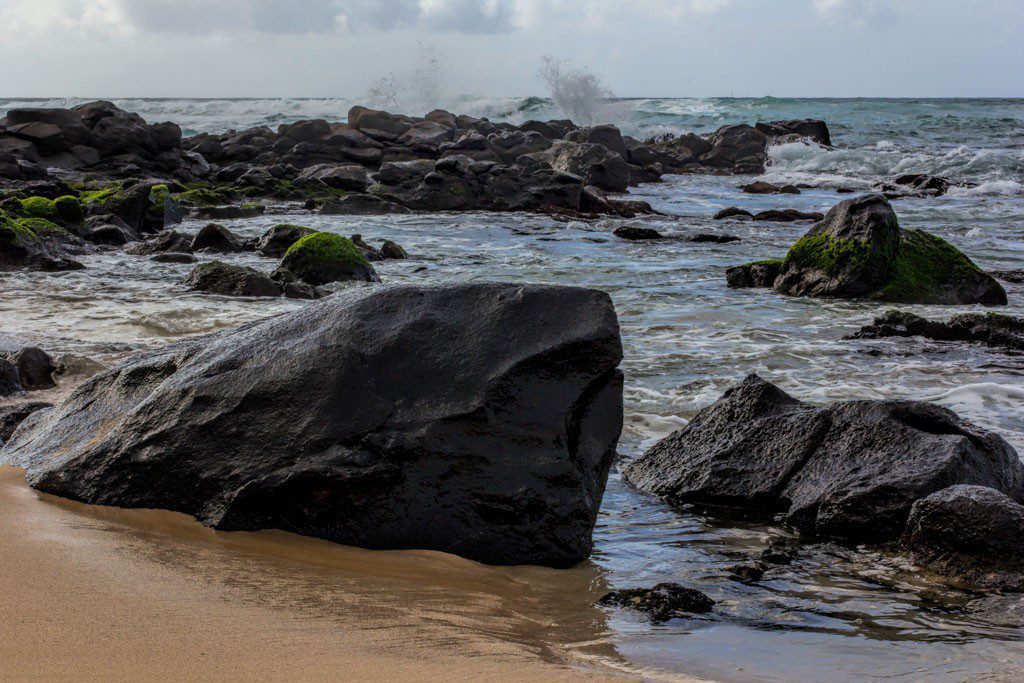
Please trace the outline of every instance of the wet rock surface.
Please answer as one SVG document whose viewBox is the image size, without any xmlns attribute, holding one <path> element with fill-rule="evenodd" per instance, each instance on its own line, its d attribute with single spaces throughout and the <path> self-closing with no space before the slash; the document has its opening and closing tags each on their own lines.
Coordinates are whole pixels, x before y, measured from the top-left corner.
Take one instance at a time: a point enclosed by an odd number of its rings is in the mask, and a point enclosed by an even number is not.
<svg viewBox="0 0 1024 683">
<path fill-rule="evenodd" d="M 980 486 L 959 485 L 946 488 L 916 502 L 911 510 L 903 542 L 916 562 L 952 581 L 973 589 L 1024 591 L 1024 508 L 1019 501 L 991 488 Z"/>
<path fill-rule="evenodd" d="M 608 594 L 601 598 L 600 604 L 617 606 L 646 612 L 652 622 L 659 623 L 672 619 L 710 612 L 716 604 L 713 600 L 696 589 L 689 588 L 673 583 L 662 583 L 650 588 L 623 589 Z"/>
<path fill-rule="evenodd" d="M 995 313 L 980 314 L 976 313 L 956 315 L 947 322 L 932 321 L 908 312 L 893 310 L 875 318 L 872 324 L 863 327 L 849 338 L 856 339 L 874 339 L 918 336 L 937 341 L 955 341 L 980 343 L 992 347 L 1024 352 L 1024 319 Z"/>
<path fill-rule="evenodd" d="M 900 536 L 913 503 L 945 487 L 961 483 L 989 486 L 1018 498 L 1024 491 L 1024 469 L 1015 450 L 1000 437 L 976 427 L 937 405 L 911 401 L 851 401 L 818 408 L 801 402 L 753 374 L 702 411 L 685 428 L 674 433 L 628 464 L 623 472 L 630 482 L 675 504 L 690 503 L 784 514 L 785 521 L 805 534 L 863 542 L 887 542 Z"/>
<path fill-rule="evenodd" d="M 589 555 L 593 528 L 622 423 L 621 343 L 615 313 L 608 295 L 583 288 L 505 284 L 470 284 L 434 287 L 390 286 L 350 289 L 289 314 L 140 354 L 88 380 L 56 409 L 30 417 L 2 453 L 3 462 L 27 468 L 30 485 L 42 491 L 90 503 L 183 511 L 218 529 L 278 528 L 363 547 L 436 549 L 495 564 L 573 565 Z"/>
</svg>

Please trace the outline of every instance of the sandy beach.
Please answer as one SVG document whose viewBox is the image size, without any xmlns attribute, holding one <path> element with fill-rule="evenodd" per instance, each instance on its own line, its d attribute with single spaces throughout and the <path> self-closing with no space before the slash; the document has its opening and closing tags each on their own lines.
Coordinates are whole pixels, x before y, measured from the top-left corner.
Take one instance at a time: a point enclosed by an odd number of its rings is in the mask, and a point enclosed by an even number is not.
<svg viewBox="0 0 1024 683">
<path fill-rule="evenodd" d="M 4 680 L 266 680 L 507 679 L 573 681 L 623 678 L 612 671 L 574 665 L 571 651 L 600 636 L 602 614 L 587 602 L 587 567 L 562 573 L 536 568 L 496 569 L 434 552 L 369 552 L 277 532 L 218 534 L 177 513 L 88 507 L 39 495 L 28 487 L 20 470 L 4 466 L 0 471 L 0 656 Z M 542 592 L 558 587 L 567 591 L 557 609 Z M 612 654 L 599 647 L 589 655 L 601 658 Z"/>
</svg>

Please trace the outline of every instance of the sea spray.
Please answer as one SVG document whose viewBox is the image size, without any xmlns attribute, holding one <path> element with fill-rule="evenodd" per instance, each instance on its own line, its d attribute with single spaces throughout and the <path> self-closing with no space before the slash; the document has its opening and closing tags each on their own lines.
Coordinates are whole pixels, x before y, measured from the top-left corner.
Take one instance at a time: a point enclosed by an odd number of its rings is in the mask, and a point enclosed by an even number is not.
<svg viewBox="0 0 1024 683">
<path fill-rule="evenodd" d="M 444 55 L 438 48 L 419 41 L 415 64 L 407 72 L 391 73 L 380 78 L 371 87 L 363 99 L 367 106 L 392 112 L 410 115 L 423 115 L 434 109 L 441 107 L 447 103 L 444 85 Z"/>
<path fill-rule="evenodd" d="M 599 77 L 581 67 L 573 66 L 548 55 L 542 58 L 539 74 L 550 90 L 552 100 L 558 109 L 575 122 L 582 125 L 591 125 L 608 122 L 602 118 L 606 102 L 615 96 L 605 86 Z"/>
</svg>

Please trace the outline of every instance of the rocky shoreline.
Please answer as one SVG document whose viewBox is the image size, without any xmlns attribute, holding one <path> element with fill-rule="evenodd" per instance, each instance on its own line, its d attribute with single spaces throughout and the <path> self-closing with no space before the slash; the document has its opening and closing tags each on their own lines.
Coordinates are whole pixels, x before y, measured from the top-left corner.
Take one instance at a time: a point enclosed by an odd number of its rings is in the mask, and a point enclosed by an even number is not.
<svg viewBox="0 0 1024 683">
<path fill-rule="evenodd" d="M 279 528 L 368 548 L 434 548 L 489 563 L 570 566 L 585 558 L 622 422 L 621 344 L 612 303 L 594 290 L 497 284 L 433 287 L 383 285 L 373 263 L 409 257 L 405 247 L 283 223 L 248 241 L 214 221 L 192 235 L 174 229 L 187 216 L 213 221 L 263 215 L 273 202 L 289 202 L 312 214 L 353 216 L 458 211 L 525 211 L 566 219 L 652 215 L 651 205 L 617 196 L 668 174 L 756 174 L 764 171 L 770 143 L 833 144 L 822 121 L 784 121 L 724 127 L 712 134 L 635 140 L 612 126 L 579 127 L 568 121 L 531 121 L 517 126 L 436 111 L 420 118 L 355 107 L 344 124 L 312 119 L 270 128 L 184 138 L 175 124 L 154 124 L 99 101 L 70 110 L 12 110 L 0 125 L 0 270 L 64 271 L 86 267 L 76 258 L 115 250 L 156 261 L 196 264 L 179 285 L 191 291 L 227 296 L 323 299 L 298 313 L 136 356 L 88 380 L 60 405 L 24 400 L 0 409 L 0 461 L 27 468 L 34 488 L 88 503 L 181 510 L 218 529 Z M 774 514 L 806 538 L 884 548 L 973 591 L 1024 591 L 1018 555 L 1007 551 L 1023 527 L 1024 477 L 1018 455 L 1004 440 L 930 404 L 885 401 L 809 406 L 753 376 L 625 468 L 628 481 L 677 505 L 693 504 Z M 1006 304 L 1006 290 L 956 247 L 925 231 L 901 229 L 890 199 L 942 195 L 950 184 L 937 176 L 907 175 L 821 214 L 790 209 L 720 211 L 714 218 L 766 222 L 815 221 L 784 257 L 729 268 L 730 287 L 772 287 L 778 294 L 922 304 Z M 1020 350 L 1021 322 L 1007 316 L 962 316 L 942 324 L 896 311 L 854 335 L 858 339 L 916 336 Z M 686 587 L 661 584 L 612 594 L 603 603 L 646 610 L 655 621 L 712 610 L 715 602 Z M 36 348 L 0 359 L 0 395 L 22 397 L 52 382 L 57 365 Z M 741 580 L 755 582 L 792 551 L 779 548 L 731 570 Z M 278 262 L 269 272 L 215 258 L 247 251 Z M 653 228 L 623 225 L 613 235 L 640 243 L 664 240 Z M 794 195 L 802 188 L 755 182 L 742 187 L 750 195 Z M 342 402 L 322 385 L 365 388 Z M 691 241 L 727 244 L 740 238 L 699 233 Z M 474 349 L 465 365 L 451 366 L 450 349 Z M 354 342 L 346 349 L 330 344 L 323 330 Z M 370 285 L 327 296 L 345 281 Z M 203 433 L 209 449 L 194 449 L 196 433 Z M 502 459 L 513 444 L 517 467 Z M 254 443 L 264 455 L 249 463 Z"/>
</svg>

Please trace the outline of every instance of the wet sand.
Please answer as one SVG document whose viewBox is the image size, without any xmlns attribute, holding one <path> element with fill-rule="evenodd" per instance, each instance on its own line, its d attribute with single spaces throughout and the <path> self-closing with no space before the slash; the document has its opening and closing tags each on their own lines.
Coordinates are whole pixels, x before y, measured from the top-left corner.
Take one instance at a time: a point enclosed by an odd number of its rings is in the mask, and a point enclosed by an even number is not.
<svg viewBox="0 0 1024 683">
<path fill-rule="evenodd" d="M 593 565 L 562 571 L 531 567 L 501 568 L 484 566 L 441 553 L 365 551 L 278 532 L 222 533 L 206 529 L 187 516 L 168 512 L 87 506 L 42 495 L 27 487 L 21 470 L 0 466 L 0 678 L 7 680 L 239 680 L 502 680 L 628 680 L 633 677 L 615 669 L 626 666 L 605 641 L 604 614 L 591 605 L 604 588 Z"/>
</svg>

